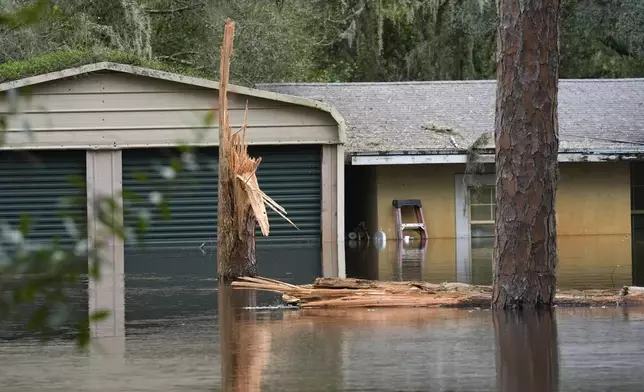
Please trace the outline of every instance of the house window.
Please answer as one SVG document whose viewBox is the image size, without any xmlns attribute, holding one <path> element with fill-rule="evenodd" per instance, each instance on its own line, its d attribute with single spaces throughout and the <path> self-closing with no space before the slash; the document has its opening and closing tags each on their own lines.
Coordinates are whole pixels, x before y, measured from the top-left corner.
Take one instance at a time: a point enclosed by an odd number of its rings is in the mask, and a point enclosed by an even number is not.
<svg viewBox="0 0 644 392">
<path fill-rule="evenodd" d="M 469 214 L 470 234 L 472 238 L 489 237 L 494 237 L 494 227 L 496 211 L 495 198 L 495 186 L 485 185 L 483 186 L 472 186 L 468 187 L 469 208 Z"/>
</svg>

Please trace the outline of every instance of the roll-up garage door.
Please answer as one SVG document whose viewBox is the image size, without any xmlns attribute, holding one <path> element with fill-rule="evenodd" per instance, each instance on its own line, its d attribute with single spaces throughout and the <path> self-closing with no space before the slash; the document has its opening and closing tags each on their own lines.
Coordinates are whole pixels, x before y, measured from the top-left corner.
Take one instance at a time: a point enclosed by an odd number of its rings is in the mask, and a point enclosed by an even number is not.
<svg viewBox="0 0 644 392">
<path fill-rule="evenodd" d="M 145 231 L 140 236 L 144 245 L 163 246 L 216 246 L 217 208 L 217 148 L 201 148 L 196 150 L 194 164 L 182 159 L 182 155 L 177 149 L 140 149 L 123 151 L 123 189 L 125 193 L 125 224 L 136 229 L 142 215 L 148 223 Z M 258 244 L 265 243 L 321 242 L 321 148 L 317 146 L 298 147 L 249 147 L 249 155 L 263 158 L 257 173 L 259 184 L 263 191 L 286 209 L 290 219 L 299 227 L 298 231 L 273 211 L 268 210 L 271 231 L 269 237 L 263 238 L 258 228 Z M 172 179 L 168 179 L 166 175 L 173 160 L 184 161 L 181 171 Z M 167 202 L 170 219 L 165 219 L 162 210 L 153 204 L 160 193 Z"/>
<path fill-rule="evenodd" d="M 6 224 L 14 230 L 19 228 L 22 215 L 28 216 L 29 230 L 26 239 L 32 245 L 49 245 L 54 240 L 60 241 L 61 246 L 66 247 L 72 246 L 75 242 L 69 231 L 71 226 L 64 224 L 63 214 L 68 214 L 77 224 L 75 229 L 85 231 L 87 214 L 85 181 L 86 171 L 86 151 L 4 151 L 0 152 L 0 224 Z M 11 238 L 2 238 L 3 244 L 11 248 Z M 83 232 L 78 234 L 84 237 L 87 233 Z"/>
</svg>

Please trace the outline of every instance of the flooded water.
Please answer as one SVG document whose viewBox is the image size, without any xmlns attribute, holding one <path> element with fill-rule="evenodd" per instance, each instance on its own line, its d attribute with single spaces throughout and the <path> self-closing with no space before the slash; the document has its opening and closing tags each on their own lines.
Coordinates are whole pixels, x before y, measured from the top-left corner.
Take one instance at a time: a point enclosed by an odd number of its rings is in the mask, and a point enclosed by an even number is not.
<svg viewBox="0 0 644 392">
<path fill-rule="evenodd" d="M 472 239 L 430 239 L 423 244 L 418 240 L 412 240 L 407 244 L 397 241 L 389 241 L 379 249 L 373 244 L 350 244 L 347 249 L 348 274 L 369 279 L 392 280 L 420 280 L 436 283 L 459 281 L 465 283 L 491 285 L 493 273 L 493 238 L 474 238 Z M 561 288 L 585 289 L 590 288 L 617 288 L 633 284 L 633 256 L 631 236 L 623 235 L 601 236 L 560 236 L 558 240 L 559 262 L 557 274 L 557 285 Z M 635 242 L 636 258 L 644 266 L 644 234 Z"/>
<path fill-rule="evenodd" d="M 644 355 L 644 310 L 615 308 L 577 309 L 556 308 L 552 313 L 517 315 L 480 310 L 430 309 L 367 310 L 300 310 L 277 308 L 278 298 L 272 294 L 217 288 L 214 255 L 196 250 L 167 250 L 152 252 L 130 252 L 126 255 L 124 336 L 100 338 L 88 353 L 76 353 L 72 341 L 60 339 L 44 346 L 27 339 L 0 339 L 0 391 L 331 391 L 641 391 L 644 380 L 641 364 Z M 380 279 L 421 277 L 435 282 L 455 280 L 459 269 L 453 249 L 451 259 L 441 261 L 440 254 L 449 255 L 447 242 L 430 241 L 423 258 L 411 252 L 407 260 L 423 260 L 401 266 L 395 247 L 355 254 L 359 261 L 377 255 L 378 264 L 365 274 L 377 272 Z M 610 263 L 624 263 L 614 242 L 607 241 L 562 258 L 561 264 L 569 286 L 607 285 L 629 283 L 630 272 L 616 272 L 607 280 Z M 258 249 L 261 274 L 297 283 L 310 282 L 320 271 L 310 260 L 319 257 L 319 245 Z M 467 279 L 484 281 L 491 268 L 480 262 Z M 604 259 L 594 254 L 610 244 Z M 87 296 L 79 293 L 79 302 L 87 301 Z M 576 259 L 588 256 L 586 264 Z"/>
</svg>

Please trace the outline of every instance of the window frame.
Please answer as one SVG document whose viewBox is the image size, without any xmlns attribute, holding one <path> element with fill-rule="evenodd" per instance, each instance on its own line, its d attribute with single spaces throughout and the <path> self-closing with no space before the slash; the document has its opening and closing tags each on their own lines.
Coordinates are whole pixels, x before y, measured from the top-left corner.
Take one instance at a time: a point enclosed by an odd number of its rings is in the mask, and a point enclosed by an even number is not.
<svg viewBox="0 0 644 392">
<path fill-rule="evenodd" d="M 495 186 L 496 182 L 495 174 L 489 174 L 454 174 L 454 185 L 455 199 L 454 203 L 456 222 L 456 260 L 457 264 L 456 273 L 457 282 L 472 283 L 472 253 L 471 244 L 472 238 L 470 218 L 469 196 L 468 187 L 473 186 Z"/>
<path fill-rule="evenodd" d="M 483 185 L 479 187 L 484 188 L 491 189 L 490 195 L 490 199 L 488 203 L 473 203 L 472 196 L 473 190 L 478 186 L 476 185 L 467 187 L 467 193 L 468 215 L 468 219 L 470 227 L 473 225 L 495 224 L 495 199 L 496 195 L 495 194 L 496 191 L 495 186 L 487 185 Z M 490 220 L 472 220 L 472 206 L 489 206 Z"/>
</svg>

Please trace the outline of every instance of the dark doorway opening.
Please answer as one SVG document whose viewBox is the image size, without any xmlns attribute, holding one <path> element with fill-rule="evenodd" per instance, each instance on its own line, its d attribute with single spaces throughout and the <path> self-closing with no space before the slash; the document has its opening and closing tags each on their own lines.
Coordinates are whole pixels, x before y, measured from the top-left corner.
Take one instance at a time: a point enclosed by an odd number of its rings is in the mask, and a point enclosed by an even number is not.
<svg viewBox="0 0 644 392">
<path fill-rule="evenodd" d="M 632 238 L 632 275 L 633 285 L 638 286 L 644 285 L 644 162 L 632 162 L 631 165 L 631 222 Z"/>
</svg>

